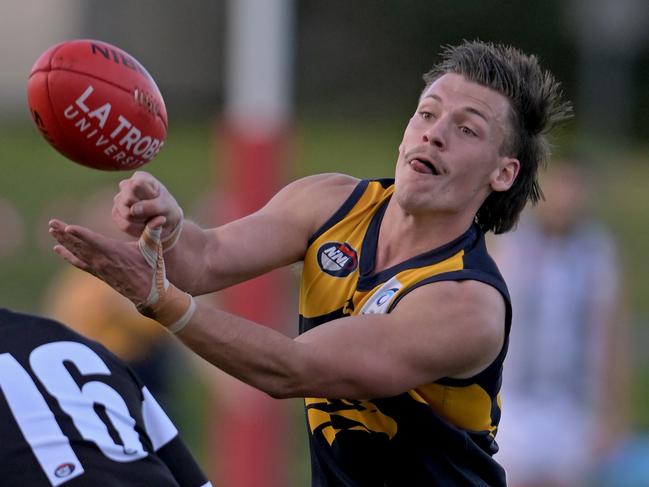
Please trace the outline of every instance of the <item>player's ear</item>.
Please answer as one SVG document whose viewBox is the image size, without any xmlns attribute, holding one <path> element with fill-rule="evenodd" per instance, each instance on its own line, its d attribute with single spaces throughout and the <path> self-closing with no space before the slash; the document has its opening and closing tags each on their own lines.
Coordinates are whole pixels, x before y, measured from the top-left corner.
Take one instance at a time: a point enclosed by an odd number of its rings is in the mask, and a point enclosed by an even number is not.
<svg viewBox="0 0 649 487">
<path fill-rule="evenodd" d="M 520 170 L 520 162 L 516 158 L 504 156 L 500 158 L 498 166 L 492 173 L 490 184 L 492 190 L 498 192 L 507 191 L 513 184 Z"/>
</svg>

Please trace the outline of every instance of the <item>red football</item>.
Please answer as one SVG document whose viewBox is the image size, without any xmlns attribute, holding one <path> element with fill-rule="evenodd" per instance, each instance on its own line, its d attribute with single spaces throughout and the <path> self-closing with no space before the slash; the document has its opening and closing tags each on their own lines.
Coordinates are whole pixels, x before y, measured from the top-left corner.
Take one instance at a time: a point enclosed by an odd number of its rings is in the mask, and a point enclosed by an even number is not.
<svg viewBox="0 0 649 487">
<path fill-rule="evenodd" d="M 140 63 L 123 50 L 101 41 L 83 39 L 68 41 L 52 46 L 41 55 L 32 68 L 27 85 L 28 103 L 34 122 L 46 140 L 63 155 L 82 165 L 103 170 L 130 170 L 145 164 L 156 156 L 163 145 L 167 134 L 167 114 L 162 96 L 154 80 Z"/>
</svg>

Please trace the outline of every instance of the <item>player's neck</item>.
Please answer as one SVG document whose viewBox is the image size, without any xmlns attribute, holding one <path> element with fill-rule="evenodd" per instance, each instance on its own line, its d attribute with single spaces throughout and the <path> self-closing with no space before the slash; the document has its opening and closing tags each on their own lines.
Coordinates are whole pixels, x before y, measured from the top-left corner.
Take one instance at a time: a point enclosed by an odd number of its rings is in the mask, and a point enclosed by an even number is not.
<svg viewBox="0 0 649 487">
<path fill-rule="evenodd" d="M 445 213 L 421 215 L 406 214 L 393 200 L 386 210 L 380 229 L 377 248 L 375 271 L 383 270 L 399 263 L 450 242 L 463 234 L 470 226 L 473 218 L 468 216 L 464 218 L 457 214 Z"/>
</svg>

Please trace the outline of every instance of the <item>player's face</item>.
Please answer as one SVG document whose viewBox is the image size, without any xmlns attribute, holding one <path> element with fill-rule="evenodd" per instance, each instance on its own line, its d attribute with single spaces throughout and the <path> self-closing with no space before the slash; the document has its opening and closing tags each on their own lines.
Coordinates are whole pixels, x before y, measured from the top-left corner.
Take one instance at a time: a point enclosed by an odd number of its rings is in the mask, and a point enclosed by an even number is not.
<svg viewBox="0 0 649 487">
<path fill-rule="evenodd" d="M 504 191 L 511 186 L 519 168 L 518 160 L 499 154 L 510 124 L 510 104 L 507 98 L 491 89 L 469 81 L 457 74 L 446 74 L 438 79 L 422 94 L 416 111 L 406 127 L 400 147 L 396 171 L 395 197 L 404 209 L 411 213 L 434 211 L 474 214 L 491 191 Z"/>
</svg>

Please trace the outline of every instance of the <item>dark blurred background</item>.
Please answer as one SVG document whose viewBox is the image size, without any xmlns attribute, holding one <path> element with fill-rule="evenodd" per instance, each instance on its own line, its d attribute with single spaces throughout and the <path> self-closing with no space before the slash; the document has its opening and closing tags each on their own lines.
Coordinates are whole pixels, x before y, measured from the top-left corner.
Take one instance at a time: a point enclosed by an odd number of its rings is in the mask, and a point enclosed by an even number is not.
<svg viewBox="0 0 649 487">
<path fill-rule="evenodd" d="M 341 171 L 360 177 L 391 177 L 401 135 L 423 86 L 422 75 L 435 62 L 441 46 L 471 39 L 508 43 L 535 54 L 562 82 L 566 97 L 573 102 L 576 116 L 553 140 L 557 153 L 578 151 L 589 162 L 594 178 L 593 211 L 612 231 L 618 242 L 633 346 L 627 351 L 633 363 L 632 422 L 634 432 L 649 430 L 649 360 L 644 352 L 649 345 L 649 235 L 644 228 L 649 220 L 649 165 L 649 3 L 643 0 L 503 1 L 466 0 L 462 2 L 422 0 L 330 0 L 324 1 L 287 2 L 294 31 L 290 36 L 290 123 L 295 153 L 287 163 L 286 180 L 322 171 Z M 94 171 L 67 161 L 45 143 L 32 125 L 26 103 L 25 86 L 31 65 L 48 46 L 66 39 L 84 37 L 103 40 L 123 48 L 141 62 L 155 78 L 166 100 L 170 123 L 167 144 L 156 160 L 144 168 L 163 180 L 182 204 L 208 225 L 213 193 L 219 193 L 222 158 L 218 135 L 226 98 L 226 46 L 229 3 L 223 0 L 165 1 L 0 0 L 0 158 L 3 168 L 0 180 L 0 306 L 33 312 L 46 312 L 46 296 L 53 277 L 65 267 L 51 252 L 45 225 L 49 216 L 75 219 L 90 197 L 129 174 Z M 201 380 L 170 380 L 186 400 L 169 406 L 200 457 L 205 458 L 203 435 L 196 413 L 205 403 Z M 304 467 L 296 466 L 296 486 L 304 481 Z M 184 374 L 198 374 L 193 365 L 185 365 Z M 292 290 L 286 297 L 291 306 L 297 300 Z M 296 421 L 300 430 L 303 419 L 298 411 Z M 301 452 L 296 456 L 303 464 L 307 457 Z M 265 83 L 263 72 L 255 82 Z M 296 449 L 303 452 L 299 438 Z"/>
</svg>

